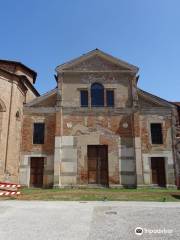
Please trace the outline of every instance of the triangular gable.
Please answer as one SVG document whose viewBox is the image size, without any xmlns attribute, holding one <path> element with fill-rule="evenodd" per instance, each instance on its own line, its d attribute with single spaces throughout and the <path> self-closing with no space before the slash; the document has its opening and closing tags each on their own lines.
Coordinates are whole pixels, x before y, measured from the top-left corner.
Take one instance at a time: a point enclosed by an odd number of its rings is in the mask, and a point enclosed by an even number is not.
<svg viewBox="0 0 180 240">
<path fill-rule="evenodd" d="M 174 105 L 167 101 L 161 98 L 147 92 L 140 89 L 138 89 L 138 94 L 139 102 L 142 107 L 152 107 L 150 106 L 157 107 L 173 107 Z"/>
<path fill-rule="evenodd" d="M 41 96 L 36 98 L 30 102 L 26 104 L 25 103 L 25 107 L 54 107 L 56 105 L 57 93 L 57 89 L 58 88 L 54 89 L 46 93 Z"/>
<path fill-rule="evenodd" d="M 137 73 L 139 69 L 137 67 L 126 62 L 116 58 L 98 49 L 89 52 L 79 57 L 61 65 L 57 66 L 56 70 L 57 72 L 64 71 L 83 71 L 90 70 L 94 71 L 99 70 L 110 70 L 114 71 L 115 70 L 130 71 L 136 73 Z"/>
</svg>

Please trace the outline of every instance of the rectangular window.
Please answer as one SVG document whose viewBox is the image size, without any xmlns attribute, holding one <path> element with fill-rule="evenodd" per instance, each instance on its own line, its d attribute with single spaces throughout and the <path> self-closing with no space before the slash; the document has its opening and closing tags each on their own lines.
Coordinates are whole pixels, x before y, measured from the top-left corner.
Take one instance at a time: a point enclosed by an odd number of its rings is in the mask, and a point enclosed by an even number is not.
<svg viewBox="0 0 180 240">
<path fill-rule="evenodd" d="M 33 144 L 44 144 L 44 140 L 45 124 L 43 123 L 34 123 L 34 127 L 33 138 Z"/>
<path fill-rule="evenodd" d="M 107 90 L 106 93 L 106 102 L 108 107 L 113 107 L 114 105 L 114 90 Z"/>
<path fill-rule="evenodd" d="M 86 90 L 81 90 L 80 93 L 81 106 L 84 107 L 88 107 L 88 91 Z"/>
<path fill-rule="evenodd" d="M 151 123 L 151 138 L 152 144 L 163 144 L 163 140 L 162 127 L 161 123 Z"/>
</svg>

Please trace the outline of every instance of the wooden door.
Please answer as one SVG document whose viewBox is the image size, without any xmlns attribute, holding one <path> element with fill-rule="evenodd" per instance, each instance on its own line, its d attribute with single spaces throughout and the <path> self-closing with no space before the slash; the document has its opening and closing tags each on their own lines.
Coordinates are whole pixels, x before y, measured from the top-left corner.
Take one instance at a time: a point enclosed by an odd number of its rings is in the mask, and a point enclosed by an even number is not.
<svg viewBox="0 0 180 240">
<path fill-rule="evenodd" d="M 165 168 L 164 158 L 162 157 L 152 157 L 151 160 L 152 177 L 152 182 L 153 184 L 157 184 L 158 186 L 165 187 L 166 185 Z"/>
<path fill-rule="evenodd" d="M 108 185 L 108 149 L 107 145 L 89 145 L 88 148 L 88 182 L 91 184 L 95 184 Z"/>
<path fill-rule="evenodd" d="M 31 160 L 30 178 L 30 185 L 34 187 L 42 187 L 43 185 L 43 178 L 44 162 L 44 158 L 38 157 L 32 157 Z"/>
</svg>

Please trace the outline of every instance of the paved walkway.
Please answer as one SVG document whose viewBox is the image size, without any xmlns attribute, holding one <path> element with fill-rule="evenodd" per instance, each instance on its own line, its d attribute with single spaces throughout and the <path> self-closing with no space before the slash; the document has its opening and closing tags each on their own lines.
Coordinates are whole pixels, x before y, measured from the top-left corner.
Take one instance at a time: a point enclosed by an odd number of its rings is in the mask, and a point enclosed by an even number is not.
<svg viewBox="0 0 180 240">
<path fill-rule="evenodd" d="M 180 239 L 180 203 L 128 202 L 63 202 L 27 201 L 0 201 L 0 239 L 5 240 L 102 240 L 114 240 L 153 239 Z M 135 234 L 135 227 L 142 227 L 143 235 L 140 228 L 138 231 L 140 235 Z M 158 231 L 162 233 L 155 233 L 152 231 Z"/>
</svg>

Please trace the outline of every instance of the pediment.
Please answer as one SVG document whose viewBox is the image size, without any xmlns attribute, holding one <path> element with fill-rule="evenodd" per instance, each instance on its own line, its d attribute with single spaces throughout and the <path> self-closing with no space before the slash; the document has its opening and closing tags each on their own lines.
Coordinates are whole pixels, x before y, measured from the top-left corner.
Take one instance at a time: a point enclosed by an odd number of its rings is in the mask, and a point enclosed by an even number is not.
<svg viewBox="0 0 180 240">
<path fill-rule="evenodd" d="M 74 65 L 74 66 L 65 69 L 68 70 L 85 71 L 98 71 L 103 70 L 101 71 L 112 70 L 129 70 L 129 69 L 111 62 L 97 55 L 95 56 L 93 56 L 88 59 Z"/>
<path fill-rule="evenodd" d="M 130 64 L 105 53 L 98 49 L 96 49 L 82 56 L 64 64 L 60 65 L 56 68 L 57 72 L 62 71 L 130 71 L 137 72 L 138 68 Z"/>
</svg>

